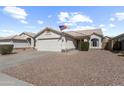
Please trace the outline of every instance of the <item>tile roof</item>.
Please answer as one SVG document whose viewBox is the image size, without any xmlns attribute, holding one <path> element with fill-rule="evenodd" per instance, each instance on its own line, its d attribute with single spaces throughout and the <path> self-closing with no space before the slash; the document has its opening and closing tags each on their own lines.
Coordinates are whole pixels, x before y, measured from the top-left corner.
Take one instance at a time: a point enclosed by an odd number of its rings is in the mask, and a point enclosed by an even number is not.
<svg viewBox="0 0 124 93">
<path fill-rule="evenodd" d="M 111 39 L 116 39 L 122 37 L 124 37 L 124 33 L 121 34 L 116 36 Z"/>
<path fill-rule="evenodd" d="M 65 32 L 73 36 L 78 37 L 83 36 L 87 36 L 85 34 L 75 31 L 68 31 L 70 32 Z"/>
<path fill-rule="evenodd" d="M 9 39 L 10 40 L 14 39 L 19 40 L 26 40 L 28 38 L 25 36 L 21 36 L 21 34 L 23 34 L 23 33 L 28 35 L 32 37 L 36 34 L 35 33 L 29 32 L 25 32 L 21 33 L 20 35 L 13 35 L 5 37 L 0 37 L 0 39 L 5 39 L 3 40 L 7 39 L 8 40 Z"/>
<path fill-rule="evenodd" d="M 80 37 L 81 36 L 89 36 L 93 34 L 93 33 L 103 36 L 102 30 L 100 29 L 89 29 L 87 30 L 81 30 L 71 31 L 65 32 L 73 36 L 79 37 L 78 36 Z"/>
<path fill-rule="evenodd" d="M 13 36 L 4 37 L 0 38 L 1 39 L 8 39 L 6 40 L 10 39 L 9 40 L 15 39 L 20 40 L 26 40 L 26 38 L 22 36 L 16 35 L 11 35 Z"/>
<path fill-rule="evenodd" d="M 36 34 L 32 32 L 24 32 L 19 35 L 23 34 L 30 35 L 28 36 L 34 37 Z"/>
<path fill-rule="evenodd" d="M 103 36 L 102 30 L 100 29 L 89 29 L 87 30 L 82 30 L 70 31 L 66 31 L 62 32 L 64 33 L 64 35 L 66 35 L 76 38 L 80 38 L 89 36 L 93 34 L 97 34 L 98 35 Z M 39 32 L 34 36 L 34 38 L 41 34 L 42 33 L 47 30 L 50 30 L 57 33 L 61 34 L 63 33 L 60 31 L 58 31 L 48 27 L 45 28 Z"/>
<path fill-rule="evenodd" d="M 64 35 L 66 35 L 76 38 L 84 37 L 89 36 L 95 33 L 96 34 L 102 36 L 103 36 L 102 30 L 100 29 L 90 29 L 86 30 L 80 30 L 72 31 L 64 32 L 63 31 Z M 21 40 L 25 40 L 28 38 L 26 36 L 22 35 L 21 34 L 25 34 L 31 36 L 31 37 L 35 37 L 42 33 L 42 32 L 46 30 L 50 30 L 59 34 L 62 34 L 62 32 L 60 31 L 55 30 L 51 28 L 46 27 L 46 28 L 41 31 L 40 32 L 36 34 L 31 32 L 24 32 L 20 34 L 20 35 L 17 35 L 5 37 L 0 37 L 0 39 L 16 39 Z"/>
</svg>

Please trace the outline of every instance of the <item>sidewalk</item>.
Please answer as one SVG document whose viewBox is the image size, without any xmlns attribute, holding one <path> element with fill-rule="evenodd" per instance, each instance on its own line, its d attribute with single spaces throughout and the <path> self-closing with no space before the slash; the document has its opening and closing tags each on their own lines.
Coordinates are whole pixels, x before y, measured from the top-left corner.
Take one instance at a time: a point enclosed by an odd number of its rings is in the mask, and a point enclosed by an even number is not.
<svg viewBox="0 0 124 93">
<path fill-rule="evenodd" d="M 15 78 L 2 73 L 0 73 L 0 86 L 31 86 L 33 85 L 26 82 L 19 80 Z"/>
</svg>

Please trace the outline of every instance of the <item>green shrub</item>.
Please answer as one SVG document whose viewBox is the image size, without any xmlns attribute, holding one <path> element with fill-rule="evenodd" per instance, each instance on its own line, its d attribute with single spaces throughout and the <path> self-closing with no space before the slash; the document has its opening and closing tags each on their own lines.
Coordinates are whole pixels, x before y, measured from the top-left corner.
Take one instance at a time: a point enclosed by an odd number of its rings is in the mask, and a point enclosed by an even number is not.
<svg viewBox="0 0 124 93">
<path fill-rule="evenodd" d="M 7 54 L 11 54 L 13 50 L 13 45 L 0 45 L 0 54 L 4 55 Z"/>
<path fill-rule="evenodd" d="M 89 42 L 81 42 L 81 51 L 88 51 L 89 49 Z"/>
</svg>

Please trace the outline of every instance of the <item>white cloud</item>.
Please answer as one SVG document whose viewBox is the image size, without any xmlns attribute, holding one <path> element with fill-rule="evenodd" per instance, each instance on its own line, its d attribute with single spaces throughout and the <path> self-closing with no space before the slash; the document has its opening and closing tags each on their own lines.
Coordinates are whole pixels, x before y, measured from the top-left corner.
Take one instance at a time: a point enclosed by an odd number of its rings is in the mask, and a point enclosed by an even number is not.
<svg viewBox="0 0 124 93">
<path fill-rule="evenodd" d="M 95 29 L 97 27 L 91 26 L 77 26 L 76 30 L 77 29 L 85 30 L 88 29 Z"/>
<path fill-rule="evenodd" d="M 64 30 L 65 31 L 71 31 L 72 29 L 72 31 L 76 30 L 80 30 L 93 29 L 101 28 L 103 32 L 104 31 L 108 31 L 107 30 L 105 27 L 105 25 L 101 24 L 98 26 L 93 25 L 91 26 L 78 26 L 78 25 L 73 28 L 69 28 Z"/>
<path fill-rule="evenodd" d="M 114 24 L 110 24 L 108 25 L 112 28 L 116 26 Z"/>
<path fill-rule="evenodd" d="M 119 12 L 115 14 L 115 17 L 120 21 L 124 20 L 124 12 Z"/>
<path fill-rule="evenodd" d="M 38 20 L 37 22 L 38 24 L 42 24 L 45 23 L 41 20 Z"/>
<path fill-rule="evenodd" d="M 106 31 L 108 29 L 106 29 L 104 24 L 100 24 L 99 27 L 103 30 L 101 31 Z"/>
<path fill-rule="evenodd" d="M 51 18 L 52 16 L 53 15 L 48 15 L 48 18 Z"/>
<path fill-rule="evenodd" d="M 107 31 L 107 29 L 106 28 L 102 28 L 101 27 L 102 31 Z"/>
<path fill-rule="evenodd" d="M 14 33 L 14 31 L 13 30 L 3 29 L 4 30 L 0 30 L 1 32 L 10 33 Z"/>
<path fill-rule="evenodd" d="M 105 27 L 105 25 L 101 24 L 98 26 L 102 28 L 103 27 Z"/>
<path fill-rule="evenodd" d="M 87 22 L 92 23 L 93 21 L 87 16 L 80 14 L 74 14 L 76 15 L 72 15 L 74 16 L 69 20 L 74 23 L 79 22 Z"/>
<path fill-rule="evenodd" d="M 24 24 L 28 24 L 28 22 L 24 20 L 20 20 L 20 22 Z"/>
<path fill-rule="evenodd" d="M 5 7 L 3 8 L 3 12 L 5 12 L 5 13 L 10 15 L 11 17 L 16 19 L 23 23 L 27 23 L 22 21 L 25 21 L 27 16 L 28 16 L 27 12 L 23 9 L 18 7 L 12 6 L 9 7 Z"/>
<path fill-rule="evenodd" d="M 61 23 L 62 22 L 67 22 L 69 17 L 70 17 L 68 12 L 60 12 L 60 15 L 59 13 L 58 17 Z"/>
<path fill-rule="evenodd" d="M 90 17 L 77 12 L 60 12 L 58 16 L 59 20 L 59 23 L 63 23 L 64 24 L 65 23 L 70 25 L 74 25 L 78 23 L 85 23 L 83 22 L 88 23 L 93 23 L 93 21 Z"/>
<path fill-rule="evenodd" d="M 115 18 L 113 17 L 112 16 L 109 20 L 113 22 L 114 20 L 115 22 Z"/>
<path fill-rule="evenodd" d="M 1 36 L 5 37 L 6 36 L 18 34 L 19 33 L 15 31 L 10 29 L 4 29 L 0 30 L 1 35 L 0 33 L 0 37 Z"/>
<path fill-rule="evenodd" d="M 68 22 L 67 23 L 63 23 L 64 25 L 71 26 L 76 26 L 78 24 L 74 23 Z"/>
</svg>

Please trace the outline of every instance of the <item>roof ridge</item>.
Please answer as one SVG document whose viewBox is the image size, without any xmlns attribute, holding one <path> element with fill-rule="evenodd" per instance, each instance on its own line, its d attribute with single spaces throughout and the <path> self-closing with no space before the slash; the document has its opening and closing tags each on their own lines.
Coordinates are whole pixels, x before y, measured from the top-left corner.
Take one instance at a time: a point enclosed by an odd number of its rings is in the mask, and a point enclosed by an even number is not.
<svg viewBox="0 0 124 93">
<path fill-rule="evenodd" d="M 10 39 L 14 39 L 17 35 L 13 35 L 15 36 L 10 37 Z"/>
<path fill-rule="evenodd" d="M 87 31 L 95 30 L 99 30 L 97 29 L 101 30 L 101 28 L 94 28 L 92 29 L 78 29 L 80 30 L 76 29 L 78 30 L 72 30 L 68 32 L 72 32 L 79 31 L 84 31 L 89 30 Z"/>
<path fill-rule="evenodd" d="M 77 32 L 75 31 L 73 32 L 81 34 L 85 35 L 87 35 L 79 32 Z"/>
<path fill-rule="evenodd" d="M 50 30 L 55 32 L 61 34 L 62 32 L 55 29 L 49 27 L 45 27 L 45 28 L 41 30 L 36 34 L 35 33 L 34 38 L 38 36 L 40 34 L 46 30 Z"/>
</svg>

